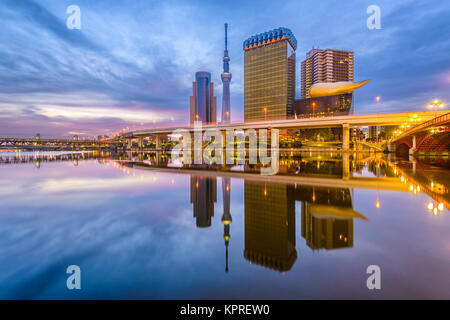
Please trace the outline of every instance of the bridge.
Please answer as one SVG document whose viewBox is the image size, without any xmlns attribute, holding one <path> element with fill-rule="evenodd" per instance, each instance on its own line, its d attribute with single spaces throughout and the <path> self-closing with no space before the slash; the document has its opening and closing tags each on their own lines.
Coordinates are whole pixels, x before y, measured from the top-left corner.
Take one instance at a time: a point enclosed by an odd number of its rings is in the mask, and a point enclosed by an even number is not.
<svg viewBox="0 0 450 320">
<path fill-rule="evenodd" d="M 38 149 L 49 149 L 72 148 L 78 149 L 87 148 L 102 148 L 111 146 L 111 145 L 116 142 L 112 141 L 86 140 L 70 139 L 43 139 L 39 137 L 34 138 L 0 138 L 0 149 L 27 149 L 31 150 Z"/>
<path fill-rule="evenodd" d="M 447 112 L 427 121 L 412 127 L 390 141 L 390 146 L 391 151 L 395 151 L 397 155 L 418 154 L 450 154 L 450 112 Z"/>
<path fill-rule="evenodd" d="M 435 115 L 435 111 L 420 111 L 418 112 L 386 113 L 359 115 L 330 116 L 295 119 L 287 119 L 236 123 L 222 124 L 207 124 L 202 126 L 202 131 L 211 130 L 218 130 L 222 132 L 229 130 L 270 129 L 301 129 L 330 128 L 343 127 L 343 134 L 342 149 L 349 152 L 350 138 L 349 131 L 351 127 L 372 126 L 392 126 L 401 125 L 410 120 L 412 114 L 417 114 L 424 122 L 433 119 Z M 127 141 L 128 148 L 131 149 L 133 139 L 138 139 L 138 146 L 143 147 L 143 138 L 150 137 L 154 137 L 156 141 L 156 149 L 159 149 L 160 137 L 172 134 L 175 130 L 180 129 L 194 133 L 194 126 L 190 125 L 176 127 L 158 128 L 129 132 L 118 137 Z M 436 114 L 444 114 L 445 112 L 440 111 Z"/>
</svg>

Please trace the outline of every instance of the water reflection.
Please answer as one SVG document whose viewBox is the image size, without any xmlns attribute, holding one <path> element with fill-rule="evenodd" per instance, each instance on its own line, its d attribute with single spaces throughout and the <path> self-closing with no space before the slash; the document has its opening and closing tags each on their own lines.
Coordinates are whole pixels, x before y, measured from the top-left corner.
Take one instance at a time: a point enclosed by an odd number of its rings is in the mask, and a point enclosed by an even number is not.
<svg viewBox="0 0 450 320">
<path fill-rule="evenodd" d="M 211 226 L 211 219 L 214 215 L 214 204 L 217 200 L 217 182 L 216 178 L 197 176 L 191 176 L 190 180 L 191 202 L 193 205 L 193 215 L 196 219 L 196 226 L 202 228 Z"/>
<path fill-rule="evenodd" d="M 83 241 L 93 255 L 106 253 L 102 251 L 108 244 L 121 248 L 120 254 L 135 253 L 131 258 L 151 261 L 151 268 L 161 267 L 157 274 L 170 282 L 165 273 L 179 273 L 170 276 L 179 281 L 192 277 L 190 286 L 200 292 L 212 284 L 201 286 L 203 277 L 197 272 L 200 265 L 205 265 L 207 275 L 218 279 L 236 276 L 234 286 L 249 287 L 257 282 L 273 281 L 271 287 L 289 288 L 291 292 L 299 292 L 300 284 L 283 282 L 273 277 L 281 274 L 295 276 L 291 281 L 319 274 L 318 270 L 338 262 L 351 271 L 352 264 L 362 261 L 371 263 L 376 256 L 380 264 L 393 261 L 401 266 L 419 264 L 417 261 L 433 265 L 449 257 L 445 227 L 448 226 L 449 191 L 448 159 L 417 158 L 419 159 L 402 160 L 375 154 L 285 153 L 280 160 L 280 172 L 275 176 L 260 176 L 258 166 L 185 166 L 171 162 L 170 155 L 163 153 L 34 153 L 32 154 L 0 154 L 0 170 L 17 183 L 0 186 L 4 204 L 0 230 L 1 251 L 10 253 L 3 261 L 10 257 L 14 263 L 25 263 L 30 258 L 18 249 L 23 242 L 26 248 L 45 247 L 56 242 L 53 252 L 61 252 L 68 243 L 46 238 L 57 239 L 60 233 L 77 243 L 71 234 L 73 227 L 64 225 L 69 216 L 70 224 L 83 229 L 96 225 L 101 232 L 84 235 L 84 239 L 96 239 L 102 245 L 95 248 Z M 400 262 L 389 254 L 399 255 L 413 247 L 428 258 L 411 262 L 411 252 Z M 31 230 L 47 241 L 33 243 L 19 236 Z M 146 269 L 136 269 L 144 283 L 152 274 Z M 311 267 L 312 254 L 322 257 L 318 269 Z M 124 259 L 117 269 L 127 269 L 132 260 Z M 250 278 L 256 273 L 259 277 L 252 282 L 241 277 L 242 273 Z M 73 247 L 66 252 L 76 257 L 79 249 Z M 124 235 L 132 234 L 131 244 L 123 240 Z M 427 246 L 428 241 L 440 249 L 435 251 Z M 43 236 L 41 225 L 51 226 Z M 3 262 L 1 269 L 13 273 Z M 60 258 L 52 255 L 50 265 Z M 0 284 L 14 281 L 0 278 Z M 87 207 L 83 216 L 79 207 Z M 130 224 L 134 226 L 124 230 L 121 228 Z M 17 203 L 5 202 L 7 197 Z M 25 271 L 30 265 L 20 265 Z M 94 224 L 90 217 L 98 217 Z M 60 212 L 49 217 L 49 212 Z M 21 262 L 17 262 L 14 257 L 21 257 Z M 97 203 L 94 211 L 90 204 Z"/>
<path fill-rule="evenodd" d="M 295 234 L 295 205 L 292 197 L 290 197 L 289 186 L 285 184 L 244 181 L 245 241 L 244 257 L 252 263 L 258 264 L 268 268 L 283 272 L 291 269 L 297 258 Z"/>
</svg>

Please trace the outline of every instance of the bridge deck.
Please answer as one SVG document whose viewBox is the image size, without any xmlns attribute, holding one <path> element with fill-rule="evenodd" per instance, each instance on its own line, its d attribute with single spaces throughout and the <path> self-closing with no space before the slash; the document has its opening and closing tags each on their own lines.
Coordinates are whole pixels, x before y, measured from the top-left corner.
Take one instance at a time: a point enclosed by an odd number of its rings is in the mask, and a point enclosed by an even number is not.
<svg viewBox="0 0 450 320">
<path fill-rule="evenodd" d="M 233 130 L 262 129 L 266 128 L 287 129 L 316 128 L 321 128 L 338 127 L 344 125 L 349 125 L 350 127 L 363 126 L 375 126 L 398 125 L 404 124 L 406 121 L 408 124 L 412 114 L 416 114 L 424 121 L 431 120 L 435 116 L 435 111 L 421 111 L 417 112 L 387 113 L 360 115 L 335 116 L 297 119 L 277 120 L 223 124 L 203 125 L 202 130 L 213 129 L 217 129 L 223 131 L 228 129 Z M 165 135 L 173 133 L 177 129 L 182 129 L 190 131 L 194 131 L 194 127 L 190 125 L 176 127 L 158 128 L 129 132 L 122 135 L 122 138 L 133 138 L 150 136 L 155 135 Z M 439 111 L 438 115 L 444 114 L 446 111 Z"/>
</svg>

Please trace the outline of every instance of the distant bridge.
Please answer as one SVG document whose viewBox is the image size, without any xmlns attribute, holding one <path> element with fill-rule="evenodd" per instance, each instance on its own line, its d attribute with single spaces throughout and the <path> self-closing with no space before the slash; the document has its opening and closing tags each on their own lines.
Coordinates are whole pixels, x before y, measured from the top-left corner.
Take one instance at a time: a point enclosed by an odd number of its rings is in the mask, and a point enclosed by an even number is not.
<svg viewBox="0 0 450 320">
<path fill-rule="evenodd" d="M 416 114 L 424 121 L 430 120 L 435 116 L 435 111 L 423 111 L 419 112 L 387 113 L 379 114 L 357 115 L 333 116 L 296 119 L 274 120 L 223 124 L 207 124 L 202 126 L 202 130 L 218 130 L 222 132 L 230 130 L 267 129 L 303 129 L 324 128 L 343 127 L 343 143 L 342 147 L 344 151 L 349 150 L 350 139 L 349 130 L 351 127 L 372 126 L 386 126 L 401 125 L 410 120 L 412 114 Z M 156 148 L 159 149 L 159 137 L 172 134 L 177 129 L 182 129 L 190 132 L 194 132 L 194 126 L 189 125 L 178 127 L 157 128 L 146 130 L 141 130 L 126 133 L 119 137 L 128 141 L 128 147 L 131 148 L 132 140 L 138 138 L 138 147 L 142 147 L 143 142 L 143 138 L 152 136 L 156 138 Z M 445 114 L 441 110 L 438 114 Z"/>
<path fill-rule="evenodd" d="M 46 148 L 51 149 L 64 147 L 85 148 L 101 148 L 110 146 L 116 142 L 112 141 L 86 140 L 70 139 L 52 139 L 30 138 L 0 138 L 0 148 L 6 149 L 11 148 L 29 149 Z"/>
<path fill-rule="evenodd" d="M 432 153 L 439 154 L 450 154 L 450 112 L 447 113 L 442 114 L 432 119 L 415 126 L 401 134 L 392 140 L 390 148 L 398 154 L 396 155 L 419 154 L 423 153 L 428 154 Z"/>
</svg>

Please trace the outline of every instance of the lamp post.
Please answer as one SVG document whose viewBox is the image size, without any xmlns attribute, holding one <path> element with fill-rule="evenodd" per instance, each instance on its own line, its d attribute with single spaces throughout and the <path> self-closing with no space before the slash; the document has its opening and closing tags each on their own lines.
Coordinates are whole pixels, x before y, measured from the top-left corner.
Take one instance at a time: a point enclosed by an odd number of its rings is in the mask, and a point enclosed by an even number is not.
<svg viewBox="0 0 450 320">
<path fill-rule="evenodd" d="M 415 114 L 411 117 L 413 118 L 410 118 L 410 121 L 414 121 L 414 126 L 415 126 L 417 125 L 417 121 L 421 121 L 421 118 L 418 118 L 418 116 L 419 115 Z"/>
<path fill-rule="evenodd" d="M 379 97 L 381 96 L 377 96 L 376 98 L 377 104 L 377 115 L 379 112 L 379 102 L 381 98 Z"/>
<path fill-rule="evenodd" d="M 313 113 L 313 117 L 315 117 L 315 112 L 316 102 L 312 102 Z"/>
<path fill-rule="evenodd" d="M 433 102 L 429 103 L 428 107 L 430 108 L 434 108 L 435 112 L 435 119 L 437 116 L 437 112 L 438 108 L 443 108 L 444 106 L 444 104 L 440 101 L 436 99 Z"/>
<path fill-rule="evenodd" d="M 379 106 L 380 96 L 378 96 L 376 97 L 377 105 L 377 116 L 379 113 Z M 378 143 L 378 134 L 379 136 L 378 130 L 378 126 L 376 126 L 376 139 Z"/>
</svg>

